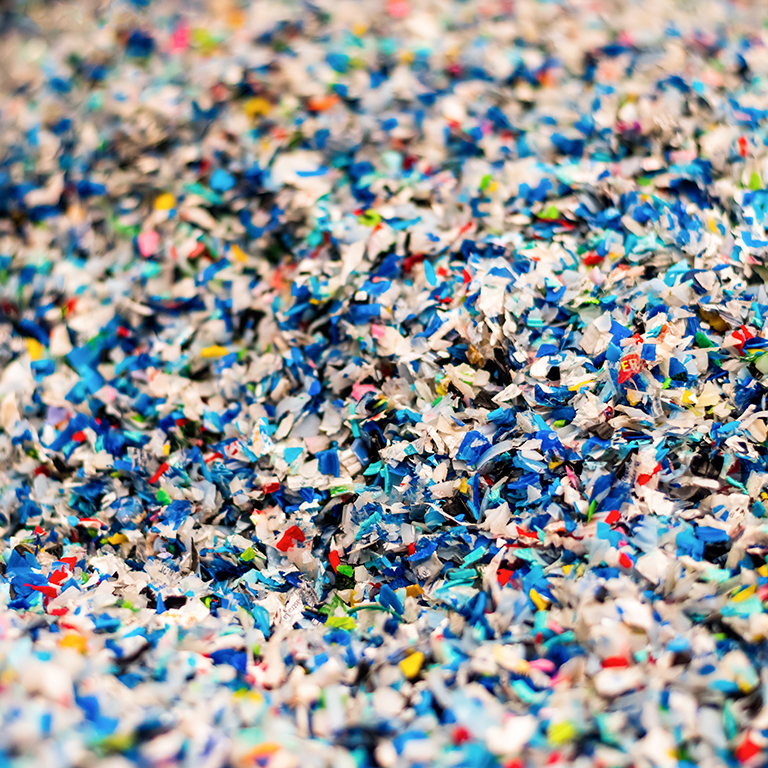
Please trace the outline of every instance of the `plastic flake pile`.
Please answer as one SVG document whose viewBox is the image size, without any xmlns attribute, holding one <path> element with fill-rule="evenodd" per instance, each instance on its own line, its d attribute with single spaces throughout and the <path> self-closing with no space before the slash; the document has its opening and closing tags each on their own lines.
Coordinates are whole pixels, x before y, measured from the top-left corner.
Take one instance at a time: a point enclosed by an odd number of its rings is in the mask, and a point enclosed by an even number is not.
<svg viewBox="0 0 768 768">
<path fill-rule="evenodd" d="M 763 765 L 768 745 L 768 123 L 768 11 L 761 4 L 496 0 L 189 4 L 136 2 L 5 5 L 0 51 L 0 766 L 247 768 L 535 767 L 664 768 Z"/>
</svg>

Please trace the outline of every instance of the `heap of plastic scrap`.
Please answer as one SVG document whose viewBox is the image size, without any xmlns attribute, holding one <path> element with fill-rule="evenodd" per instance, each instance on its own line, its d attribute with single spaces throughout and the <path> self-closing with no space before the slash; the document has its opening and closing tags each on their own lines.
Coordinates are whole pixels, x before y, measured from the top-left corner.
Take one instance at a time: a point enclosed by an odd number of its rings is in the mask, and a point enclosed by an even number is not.
<svg viewBox="0 0 768 768">
<path fill-rule="evenodd" d="M 112 4 L 12 3 L 0 18 L 0 761 L 0 766 L 272 768 L 528 767 L 675 768 L 764 765 L 768 741 L 768 33 L 761 3 L 576 0 L 395 0 L 184 4 L 134 0 Z"/>
</svg>

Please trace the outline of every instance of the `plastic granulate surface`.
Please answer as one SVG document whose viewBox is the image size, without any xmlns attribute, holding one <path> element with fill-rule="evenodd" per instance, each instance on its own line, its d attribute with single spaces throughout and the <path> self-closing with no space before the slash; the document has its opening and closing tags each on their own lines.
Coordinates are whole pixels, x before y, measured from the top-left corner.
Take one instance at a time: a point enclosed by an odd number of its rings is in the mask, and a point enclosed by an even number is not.
<svg viewBox="0 0 768 768">
<path fill-rule="evenodd" d="M 759 3 L 472 1 L 180 3 L 11 4 L 0 19 L 0 766 L 247 768 L 539 767 L 674 768 L 764 765 L 768 743 L 768 292 L 768 11 Z"/>
</svg>

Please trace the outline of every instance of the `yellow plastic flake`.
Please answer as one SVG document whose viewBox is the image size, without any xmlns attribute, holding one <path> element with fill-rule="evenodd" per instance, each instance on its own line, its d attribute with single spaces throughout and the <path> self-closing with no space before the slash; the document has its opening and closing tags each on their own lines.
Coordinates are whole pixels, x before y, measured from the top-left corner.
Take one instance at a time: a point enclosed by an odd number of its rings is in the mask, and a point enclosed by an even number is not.
<svg viewBox="0 0 768 768">
<path fill-rule="evenodd" d="M 400 661 L 399 665 L 402 672 L 405 677 L 410 680 L 415 678 L 419 673 L 424 661 L 424 654 L 417 651 Z"/>
<path fill-rule="evenodd" d="M 239 261 L 243 262 L 247 261 L 247 254 L 236 244 L 231 245 L 231 251 L 234 257 Z"/>
<path fill-rule="evenodd" d="M 116 533 L 110 537 L 106 539 L 107 543 L 113 545 L 117 545 L 125 543 L 129 541 L 129 538 L 125 534 L 121 533 Z"/>
<path fill-rule="evenodd" d="M 539 610 L 547 610 L 549 603 L 543 596 L 538 593 L 535 589 L 531 588 L 529 592 L 529 596 Z"/>
<path fill-rule="evenodd" d="M 592 376 L 584 379 L 568 387 L 569 391 L 577 391 L 582 387 L 587 386 L 593 383 L 596 377 Z"/>
<path fill-rule="evenodd" d="M 755 688 L 755 684 L 752 680 L 745 677 L 741 674 L 735 674 L 735 681 L 738 685 L 739 689 L 742 693 L 747 693 Z"/>
<path fill-rule="evenodd" d="M 42 356 L 44 348 L 42 344 L 35 339 L 28 336 L 27 341 L 27 348 L 29 353 L 32 360 L 38 360 Z"/>
<path fill-rule="evenodd" d="M 462 477 L 462 479 L 459 486 L 459 491 L 465 495 L 468 491 L 468 484 L 466 479 Z"/>
<path fill-rule="evenodd" d="M 627 400 L 632 407 L 636 406 L 642 399 L 642 394 L 636 390 L 628 389 L 626 393 Z"/>
<path fill-rule="evenodd" d="M 766 577 L 768 577 L 768 565 L 764 564 L 757 568 L 757 572 L 759 576 Z"/>
<path fill-rule="evenodd" d="M 244 105 L 244 110 L 247 116 L 252 117 L 266 115 L 271 111 L 272 107 L 271 103 L 266 99 L 262 97 L 254 97 L 247 100 Z"/>
<path fill-rule="evenodd" d="M 326 626 L 347 630 L 351 630 L 355 628 L 355 623 L 353 618 L 348 616 L 332 616 L 327 618 L 326 622 Z"/>
<path fill-rule="evenodd" d="M 163 452 L 166 457 L 170 454 L 170 444 L 167 443 L 163 445 Z"/>
<path fill-rule="evenodd" d="M 573 723 L 569 721 L 549 725 L 547 736 L 549 743 L 553 745 L 561 745 L 571 740 L 577 735 L 577 731 Z"/>
<path fill-rule="evenodd" d="M 204 358 L 216 358 L 221 357 L 229 353 L 226 348 L 219 345 L 214 345 L 209 347 L 208 347 L 201 350 L 201 356 Z"/>
<path fill-rule="evenodd" d="M 565 564 L 567 565 L 563 565 L 562 569 L 564 574 L 567 575 L 570 573 L 573 568 L 573 564 Z"/>
<path fill-rule="evenodd" d="M 695 398 L 692 398 L 692 394 L 690 390 L 685 389 L 683 394 L 682 401 L 683 405 L 688 405 L 695 404 L 696 402 Z"/>
<path fill-rule="evenodd" d="M 352 30 L 354 35 L 358 37 L 362 36 L 367 32 L 368 28 L 366 24 L 361 22 L 354 23 Z"/>
<path fill-rule="evenodd" d="M 413 584 L 408 586 L 405 590 L 406 596 L 411 597 L 417 597 L 423 594 L 424 592 L 423 588 L 417 584 Z"/>
<path fill-rule="evenodd" d="M 732 596 L 732 602 L 741 602 L 747 599 L 753 595 L 756 591 L 756 587 L 753 585 L 749 585 L 736 594 Z"/>
<path fill-rule="evenodd" d="M 192 40 L 195 46 L 204 53 L 208 54 L 213 52 L 219 43 L 214 36 L 206 29 L 201 27 L 193 30 L 192 33 Z"/>
<path fill-rule="evenodd" d="M 155 198 L 154 205 L 155 210 L 170 210 L 176 206 L 176 200 L 174 195 L 170 193 L 162 193 Z"/>
<path fill-rule="evenodd" d="M 75 633 L 67 633 L 59 640 L 59 646 L 63 648 L 71 648 L 81 653 L 85 653 L 87 649 L 87 643 L 85 638 Z"/>
<path fill-rule="evenodd" d="M 530 676 L 531 668 L 527 661 L 523 659 L 519 659 L 512 665 L 510 671 L 517 675 L 526 676 Z"/>
</svg>

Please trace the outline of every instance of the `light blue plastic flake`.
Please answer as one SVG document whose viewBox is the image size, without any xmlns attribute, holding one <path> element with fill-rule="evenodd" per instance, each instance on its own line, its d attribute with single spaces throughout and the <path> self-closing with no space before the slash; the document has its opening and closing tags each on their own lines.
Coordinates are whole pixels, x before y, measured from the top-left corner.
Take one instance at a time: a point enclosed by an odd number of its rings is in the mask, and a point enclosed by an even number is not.
<svg viewBox="0 0 768 768">
<path fill-rule="evenodd" d="M 292 463 L 301 456 L 303 449 L 299 447 L 284 448 L 284 458 L 287 463 L 290 464 Z"/>
<path fill-rule="evenodd" d="M 478 547 L 472 551 L 465 556 L 463 560 L 463 565 L 469 565 L 475 562 L 480 559 L 485 555 L 486 551 L 483 547 Z"/>
<path fill-rule="evenodd" d="M 218 192 L 224 192 L 228 191 L 234 187 L 236 182 L 234 177 L 229 173 L 222 169 L 218 169 L 213 172 L 210 181 L 210 188 Z"/>
<path fill-rule="evenodd" d="M 437 285 L 437 279 L 435 271 L 433 265 L 427 259 L 423 263 L 426 278 L 430 285 L 434 287 Z"/>
</svg>

